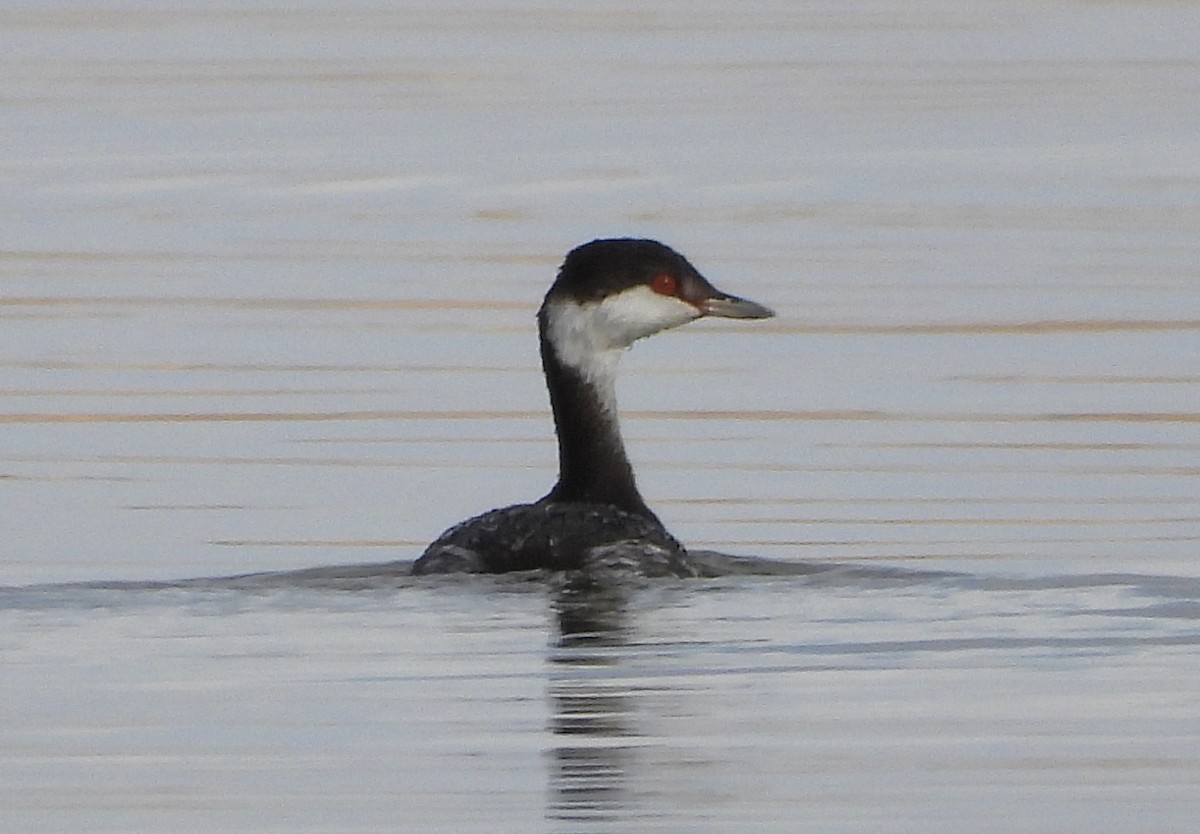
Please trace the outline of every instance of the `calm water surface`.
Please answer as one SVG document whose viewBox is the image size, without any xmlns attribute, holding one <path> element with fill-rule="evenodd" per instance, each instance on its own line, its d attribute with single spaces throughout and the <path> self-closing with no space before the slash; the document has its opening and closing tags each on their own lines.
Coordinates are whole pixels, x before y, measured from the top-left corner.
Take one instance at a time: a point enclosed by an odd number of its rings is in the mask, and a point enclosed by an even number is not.
<svg viewBox="0 0 1200 834">
<path fill-rule="evenodd" d="M 180 2 L 158 10 L 65 1 L 0 9 L 0 522 L 0 831 L 511 831 L 1182 832 L 1200 816 L 1200 570 L 1200 45 L 1200 8 L 1179 3 L 646 3 L 586 11 L 570 4 L 308 4 L 290 10 Z M 532 315 L 565 250 L 611 233 L 656 236 L 681 249 L 718 285 L 776 308 L 769 323 L 701 322 L 636 347 L 625 360 L 620 396 L 643 492 L 675 533 L 691 546 L 775 560 L 774 572 L 645 585 L 597 599 L 524 578 L 410 580 L 405 567 L 443 527 L 488 507 L 541 495 L 554 478 L 555 457 Z"/>
</svg>

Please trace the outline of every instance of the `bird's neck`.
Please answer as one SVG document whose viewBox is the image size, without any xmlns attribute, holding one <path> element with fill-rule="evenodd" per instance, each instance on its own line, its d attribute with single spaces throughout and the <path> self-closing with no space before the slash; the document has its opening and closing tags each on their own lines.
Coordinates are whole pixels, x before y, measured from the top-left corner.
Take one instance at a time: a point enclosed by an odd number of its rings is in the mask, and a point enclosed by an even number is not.
<svg viewBox="0 0 1200 834">
<path fill-rule="evenodd" d="M 615 378 L 620 349 L 598 347 L 585 312 L 572 304 L 545 305 L 539 315 L 541 355 L 555 422 L 559 454 L 559 480 L 543 501 L 608 504 L 656 520 L 639 493 L 620 433 L 615 395 Z"/>
</svg>

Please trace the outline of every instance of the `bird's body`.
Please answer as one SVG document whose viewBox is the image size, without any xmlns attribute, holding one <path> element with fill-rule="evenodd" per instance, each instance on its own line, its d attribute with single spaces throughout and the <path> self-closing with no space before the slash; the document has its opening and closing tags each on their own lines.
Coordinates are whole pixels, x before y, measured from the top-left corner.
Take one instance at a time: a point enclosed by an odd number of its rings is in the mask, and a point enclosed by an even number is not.
<svg viewBox="0 0 1200 834">
<path fill-rule="evenodd" d="M 616 367 L 620 353 L 638 339 L 706 315 L 740 318 L 764 318 L 773 314 L 763 306 L 722 293 L 706 281 L 683 256 L 656 241 L 617 239 L 592 241 L 569 253 L 538 314 L 541 355 L 555 421 L 559 452 L 559 479 L 551 491 L 539 501 L 489 511 L 450 528 L 428 547 L 414 565 L 414 573 L 493 572 L 539 569 L 575 571 L 595 563 L 620 567 L 641 575 L 696 576 L 685 549 L 669 534 L 641 497 L 620 435 L 615 396 Z"/>
<path fill-rule="evenodd" d="M 532 569 L 569 570 L 581 568 L 589 559 L 605 559 L 614 553 L 637 554 L 639 563 L 634 572 L 644 575 L 694 576 L 683 547 L 669 534 L 658 520 L 631 513 L 609 504 L 543 501 L 492 510 L 462 522 L 443 533 L 419 560 L 419 573 L 469 572 L 474 573 L 494 573 Z"/>
</svg>

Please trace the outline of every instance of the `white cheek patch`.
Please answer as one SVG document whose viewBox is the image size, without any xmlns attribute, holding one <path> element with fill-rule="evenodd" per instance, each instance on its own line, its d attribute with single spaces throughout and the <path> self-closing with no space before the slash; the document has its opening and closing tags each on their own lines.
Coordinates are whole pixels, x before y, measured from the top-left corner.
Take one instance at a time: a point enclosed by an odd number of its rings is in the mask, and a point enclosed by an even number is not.
<svg viewBox="0 0 1200 834">
<path fill-rule="evenodd" d="M 676 297 L 663 295 L 644 285 L 639 285 L 609 297 L 591 306 L 595 307 L 599 316 L 603 317 L 602 329 L 615 347 L 628 347 L 635 341 L 666 329 L 678 326 L 698 318 L 702 314 L 696 307 Z"/>
<path fill-rule="evenodd" d="M 702 314 L 693 306 L 677 298 L 661 295 L 644 284 L 596 302 L 581 304 L 565 301 L 551 302 L 547 308 L 548 336 L 562 362 L 580 371 L 586 378 L 595 382 L 610 379 L 614 375 L 620 352 L 639 339 L 698 318 Z"/>
</svg>

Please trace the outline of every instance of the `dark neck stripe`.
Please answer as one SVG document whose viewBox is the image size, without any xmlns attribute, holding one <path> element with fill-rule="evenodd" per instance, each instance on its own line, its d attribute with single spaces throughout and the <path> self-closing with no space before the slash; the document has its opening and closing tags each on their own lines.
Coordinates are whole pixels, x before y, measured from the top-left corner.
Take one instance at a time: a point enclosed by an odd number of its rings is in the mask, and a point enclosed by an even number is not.
<svg viewBox="0 0 1200 834">
<path fill-rule="evenodd" d="M 559 481 L 543 501 L 607 504 L 657 521 L 637 490 L 633 472 L 622 441 L 616 415 L 605 408 L 601 393 L 575 369 L 564 364 L 547 338 L 543 321 L 540 338 L 542 360 L 553 412 L 559 449 Z"/>
</svg>

